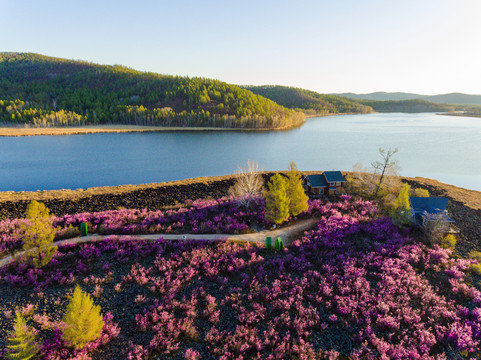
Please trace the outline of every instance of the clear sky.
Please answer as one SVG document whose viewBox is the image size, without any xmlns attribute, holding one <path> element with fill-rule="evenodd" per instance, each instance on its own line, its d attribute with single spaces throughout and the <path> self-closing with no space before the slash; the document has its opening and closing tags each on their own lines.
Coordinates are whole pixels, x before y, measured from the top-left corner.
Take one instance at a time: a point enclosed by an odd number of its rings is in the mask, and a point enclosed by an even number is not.
<svg viewBox="0 0 481 360">
<path fill-rule="evenodd" d="M 459 92 L 481 94 L 481 0 L 300 0 L 292 1 L 274 0 L 211 0 L 155 0 L 0 0 L 0 51 L 34 52 L 57 57 L 85 60 L 102 64 L 120 64 L 139 70 L 178 75 L 199 76 L 219 79 L 234 84 L 276 84 L 300 87 L 324 93 L 343 92 L 401 91 L 428 94 Z"/>
</svg>

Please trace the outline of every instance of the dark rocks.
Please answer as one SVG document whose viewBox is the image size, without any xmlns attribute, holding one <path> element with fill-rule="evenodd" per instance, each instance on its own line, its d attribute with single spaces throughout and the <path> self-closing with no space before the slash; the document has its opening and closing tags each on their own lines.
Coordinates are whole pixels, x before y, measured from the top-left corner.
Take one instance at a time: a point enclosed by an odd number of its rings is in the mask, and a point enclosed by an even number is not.
<svg viewBox="0 0 481 360">
<path fill-rule="evenodd" d="M 182 203 L 189 199 L 219 198 L 223 196 L 227 195 L 228 190 L 234 183 L 234 179 L 227 180 L 213 181 L 209 183 L 202 182 L 182 185 L 167 185 L 160 187 L 145 188 L 129 192 L 118 194 L 103 194 L 93 195 L 76 199 L 55 199 L 42 201 L 50 210 L 54 214 L 58 216 L 86 212 L 93 212 L 107 210 L 113 210 L 121 208 L 130 208 L 155 210 L 163 207 Z M 23 200 L 17 201 L 7 201 L 0 203 L 0 220 L 8 218 L 19 218 L 23 217 L 29 201 Z"/>
</svg>

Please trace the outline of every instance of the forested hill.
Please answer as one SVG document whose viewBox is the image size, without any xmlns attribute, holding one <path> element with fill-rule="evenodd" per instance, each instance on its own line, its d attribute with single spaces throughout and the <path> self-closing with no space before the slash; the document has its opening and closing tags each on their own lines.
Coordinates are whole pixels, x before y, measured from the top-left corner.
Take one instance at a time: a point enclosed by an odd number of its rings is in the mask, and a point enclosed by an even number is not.
<svg viewBox="0 0 481 360">
<path fill-rule="evenodd" d="M 372 108 L 349 99 L 338 96 L 322 94 L 316 92 L 298 88 L 281 86 L 242 86 L 254 93 L 270 99 L 283 106 L 293 109 L 299 110 L 309 114 L 323 114 L 346 113 L 367 113 L 372 112 Z"/>
<path fill-rule="evenodd" d="M 88 124 L 103 124 L 107 123 L 166 126 L 185 126 L 252 128 L 274 128 L 296 126 L 304 122 L 304 114 L 283 107 L 270 100 L 254 94 L 248 90 L 216 80 L 163 75 L 152 73 L 144 73 L 120 66 L 107 66 L 78 61 L 55 58 L 29 53 L 0 53 L 0 121 L 35 126 L 74 126 Z"/>
<path fill-rule="evenodd" d="M 375 111 L 380 112 L 403 112 L 408 113 L 431 112 L 447 112 L 455 110 L 457 108 L 455 106 L 446 104 L 439 104 L 424 100 L 420 99 L 412 99 L 408 100 L 403 100 L 397 101 L 391 100 L 387 101 L 369 100 L 357 100 L 363 104 L 372 107 Z"/>
</svg>

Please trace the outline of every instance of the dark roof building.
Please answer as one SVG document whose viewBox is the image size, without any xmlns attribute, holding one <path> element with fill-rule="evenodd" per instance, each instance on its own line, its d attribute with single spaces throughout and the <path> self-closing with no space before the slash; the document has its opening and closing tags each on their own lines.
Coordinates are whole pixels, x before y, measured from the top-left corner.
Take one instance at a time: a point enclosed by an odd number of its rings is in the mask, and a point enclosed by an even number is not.
<svg viewBox="0 0 481 360">
<path fill-rule="evenodd" d="M 315 188 L 320 187 L 327 187 L 328 185 L 323 175 L 321 174 L 317 175 L 307 175 L 308 182 L 309 182 L 311 187 Z"/>
<path fill-rule="evenodd" d="M 324 171 L 323 174 L 327 182 L 331 183 L 334 182 L 346 182 L 346 180 L 343 176 L 341 172 L 342 171 Z"/>
<path fill-rule="evenodd" d="M 444 222 L 453 222 L 455 221 L 448 217 L 446 209 L 449 201 L 447 198 L 433 197 L 410 197 L 409 199 L 411 207 L 412 216 L 415 223 L 419 225 L 425 225 L 427 221 L 440 220 Z"/>
</svg>

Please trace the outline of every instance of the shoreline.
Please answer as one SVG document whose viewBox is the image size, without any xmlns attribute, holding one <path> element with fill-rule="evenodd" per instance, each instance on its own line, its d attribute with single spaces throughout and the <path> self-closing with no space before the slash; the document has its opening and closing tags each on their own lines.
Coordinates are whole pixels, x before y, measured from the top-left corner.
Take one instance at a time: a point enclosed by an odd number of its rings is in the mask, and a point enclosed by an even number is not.
<svg viewBox="0 0 481 360">
<path fill-rule="evenodd" d="M 118 133 L 141 132 L 153 132 L 176 131 L 244 131 L 248 132 L 253 131 L 277 131 L 288 130 L 296 127 L 282 127 L 269 129 L 261 128 L 228 128 L 206 127 L 171 127 L 149 126 L 125 125 L 87 125 L 89 126 L 75 127 L 60 127 L 38 128 L 14 127 L 0 127 L 0 137 L 40 136 L 74 135 L 101 133 Z"/>
<path fill-rule="evenodd" d="M 324 117 L 333 116 L 352 115 L 356 115 L 371 114 L 378 113 L 375 111 L 371 111 L 373 112 L 365 113 L 358 112 L 354 113 L 332 113 L 324 114 L 326 113 L 315 114 L 311 114 L 303 113 L 305 114 L 305 118 Z"/>
<path fill-rule="evenodd" d="M 465 117 L 477 118 L 481 118 L 481 114 L 468 113 L 454 112 L 447 112 L 443 113 L 437 113 L 436 115 L 452 116 Z"/>
<path fill-rule="evenodd" d="M 299 125 L 278 127 L 274 128 L 230 128 L 208 127 L 169 127 L 153 126 L 131 125 L 116 124 L 104 125 L 89 125 L 77 127 L 50 127 L 42 128 L 32 127 L 0 126 L 0 137 L 42 136 L 80 135 L 85 134 L 108 133 L 152 132 L 177 131 L 229 131 L 252 132 L 287 131 L 301 127 L 305 122 Z M 343 113 L 321 114 L 308 114 L 304 113 L 305 119 L 317 117 L 348 115 L 358 115 L 364 113 Z"/>
</svg>

